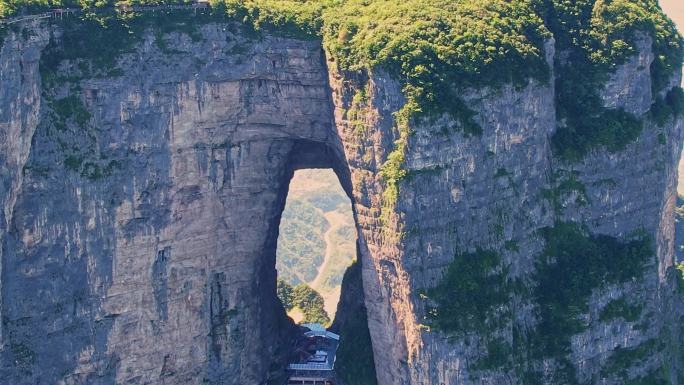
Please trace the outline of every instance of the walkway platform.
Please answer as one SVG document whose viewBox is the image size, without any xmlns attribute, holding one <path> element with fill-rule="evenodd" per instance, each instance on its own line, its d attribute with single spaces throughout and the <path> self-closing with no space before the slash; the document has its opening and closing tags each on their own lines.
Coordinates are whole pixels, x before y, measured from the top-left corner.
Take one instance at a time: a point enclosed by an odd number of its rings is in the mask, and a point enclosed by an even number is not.
<svg viewBox="0 0 684 385">
<path fill-rule="evenodd" d="M 339 335 L 328 331 L 321 324 L 305 324 L 301 326 L 307 329 L 296 343 L 293 353 L 293 358 L 287 369 L 290 375 L 287 385 L 334 385 L 335 381 L 334 368 L 337 349 L 339 345 Z"/>
</svg>

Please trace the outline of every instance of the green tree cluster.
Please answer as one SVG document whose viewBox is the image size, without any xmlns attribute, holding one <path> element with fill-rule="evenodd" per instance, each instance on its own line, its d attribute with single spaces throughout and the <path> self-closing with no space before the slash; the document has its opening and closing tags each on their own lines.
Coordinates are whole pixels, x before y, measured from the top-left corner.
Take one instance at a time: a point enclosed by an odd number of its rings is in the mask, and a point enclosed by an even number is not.
<svg viewBox="0 0 684 385">
<path fill-rule="evenodd" d="M 545 15 L 545 20 L 556 41 L 557 54 L 555 64 L 556 80 L 556 103 L 560 125 L 553 139 L 554 149 L 560 156 L 570 161 L 578 161 L 593 149 L 603 147 L 613 152 L 621 150 L 641 133 L 642 123 L 639 118 L 621 109 L 609 109 L 604 107 L 599 92 L 612 71 L 635 53 L 640 39 L 651 39 L 654 59 L 650 69 L 653 91 L 657 93 L 665 87 L 676 69 L 681 66 L 684 44 L 673 23 L 661 10 L 656 0 L 580 0 L 574 1 L 550 0 L 540 2 L 539 13 Z M 677 106 L 662 107 L 662 103 L 655 106 L 662 117 L 662 111 L 675 110 Z"/>
<path fill-rule="evenodd" d="M 303 323 L 319 323 L 326 326 L 330 323 L 330 319 L 324 308 L 324 301 L 321 295 L 306 284 L 300 284 L 293 286 L 289 284 L 284 280 L 278 279 L 277 284 L 277 295 L 286 310 L 289 311 L 295 308 L 299 308 L 304 315 Z"/>
<path fill-rule="evenodd" d="M 279 279 L 277 281 L 277 296 L 280 300 L 284 308 L 288 311 L 294 309 L 293 294 L 293 286 L 288 283 L 285 280 Z"/>
<path fill-rule="evenodd" d="M 455 255 L 454 259 L 448 266 L 444 276 L 438 285 L 428 290 L 426 295 L 428 300 L 426 319 L 429 325 L 437 329 L 450 334 L 482 330 L 497 310 L 509 300 L 511 286 L 507 281 L 507 270 L 501 266 L 501 260 L 499 255 L 492 251 L 479 250 L 474 253 L 460 253 Z"/>
</svg>

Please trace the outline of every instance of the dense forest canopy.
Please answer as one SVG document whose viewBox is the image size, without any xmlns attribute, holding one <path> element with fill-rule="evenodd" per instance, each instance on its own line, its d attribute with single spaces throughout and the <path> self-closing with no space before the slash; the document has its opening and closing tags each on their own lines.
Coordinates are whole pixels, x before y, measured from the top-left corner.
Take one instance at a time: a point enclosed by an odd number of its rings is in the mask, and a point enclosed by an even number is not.
<svg viewBox="0 0 684 385">
<path fill-rule="evenodd" d="M 381 64 L 410 78 L 423 79 L 428 73 L 447 69 L 458 74 L 487 74 L 487 78 L 500 77 L 504 80 L 511 77 L 538 76 L 540 62 L 543 56 L 543 41 L 553 34 L 561 46 L 576 45 L 586 50 L 593 62 L 611 66 L 634 52 L 634 31 L 640 30 L 652 35 L 658 44 L 672 49 L 668 62 L 670 66 L 681 59 L 681 42 L 672 23 L 662 12 L 656 0 L 430 0 L 209 0 L 213 8 L 224 9 L 230 15 L 253 23 L 256 29 L 285 30 L 290 29 L 322 37 L 345 69 L 358 69 Z M 108 8 L 124 5 L 190 4 L 196 0 L 0 0 L 0 17 L 34 13 L 54 8 L 75 7 L 87 9 Z M 499 70 L 505 67 L 504 75 Z"/>
<path fill-rule="evenodd" d="M 638 136 L 642 126 L 638 118 L 624 111 L 603 108 L 598 92 L 610 72 L 636 52 L 636 43 L 645 36 L 651 38 L 655 59 L 650 69 L 653 76 L 654 91 L 662 90 L 682 61 L 682 39 L 671 20 L 665 16 L 656 0 L 287 0 L 210 0 L 213 14 L 241 22 L 255 30 L 303 38 L 321 38 L 330 57 L 340 70 L 367 71 L 380 68 L 402 83 L 407 104 L 395 117 L 400 137 L 395 151 L 391 153 L 382 168 L 382 175 L 389 185 L 386 201 L 396 200 L 397 183 L 407 174 L 401 169 L 411 119 L 449 114 L 465 134 L 478 134 L 482 129 L 474 118 L 475 114 L 460 97 L 464 87 L 498 87 L 504 84 L 525 85 L 530 78 L 544 83 L 550 80 L 545 56 L 545 42 L 554 37 L 557 52 L 563 52 L 564 62 L 556 55 L 554 66 L 559 120 L 561 124 L 553 144 L 559 154 L 570 160 L 580 159 L 593 148 L 604 147 L 611 151 L 618 151 Z M 111 8 L 120 5 L 150 5 L 191 3 L 195 0 L 0 0 L 0 17 L 31 13 L 56 7 L 79 7 L 90 10 Z M 679 106 L 664 105 L 664 97 L 657 106 L 659 111 L 678 111 Z"/>
<path fill-rule="evenodd" d="M 319 323 L 326 326 L 330 323 L 330 319 L 324 308 L 324 301 L 321 295 L 306 284 L 300 284 L 293 286 L 289 284 L 284 280 L 278 279 L 277 284 L 277 295 L 286 311 L 290 311 L 297 307 L 303 314 L 302 323 Z"/>
</svg>

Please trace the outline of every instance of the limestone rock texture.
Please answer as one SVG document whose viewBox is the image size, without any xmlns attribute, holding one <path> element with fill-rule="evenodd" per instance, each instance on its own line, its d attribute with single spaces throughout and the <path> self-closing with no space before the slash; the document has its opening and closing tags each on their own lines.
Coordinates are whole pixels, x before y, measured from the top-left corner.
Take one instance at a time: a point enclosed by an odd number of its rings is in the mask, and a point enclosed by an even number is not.
<svg viewBox="0 0 684 385">
<path fill-rule="evenodd" d="M 648 354 L 622 369 L 629 380 L 667 369 L 668 383 L 677 384 L 683 361 L 676 347 L 683 308 L 673 277 L 675 183 L 684 127 L 681 117 L 659 126 L 649 120 L 647 111 L 653 100 L 648 63 L 654 59 L 648 42 L 643 42 L 637 56 L 620 67 L 601 91 L 606 106 L 633 112 L 645 120 L 641 136 L 621 152 L 595 151 L 578 164 L 554 158 L 551 139 L 557 127 L 553 81 L 471 90 L 463 94 L 482 130 L 482 135 L 466 135 L 449 116 L 412 122 L 396 205 L 389 212 L 382 195 L 387 187 L 379 170 L 400 137 L 393 116 L 406 103 L 399 83 L 379 68 L 369 73 L 346 73 L 327 57 L 319 42 L 265 35 L 255 38 L 231 23 L 202 24 L 195 39 L 182 32 L 148 33 L 116 61 L 116 71 L 86 74 L 78 61 L 63 61 L 58 68 L 59 82 L 43 76 L 40 59 L 61 42 L 61 28 L 48 24 L 30 24 L 6 36 L 0 51 L 0 376 L 10 384 L 184 384 L 277 385 L 295 329 L 276 297 L 275 248 L 289 181 L 297 168 L 333 167 L 352 200 L 357 226 L 363 292 L 379 385 L 560 384 L 557 359 L 515 355 L 496 367 L 477 364 L 492 351 L 491 337 L 514 345 L 518 334 L 531 334 L 538 324 L 534 302 L 517 295 L 497 311 L 513 316 L 490 331 L 451 335 L 429 327 L 422 292 L 438 285 L 455 254 L 485 249 L 498 251 L 511 280 L 529 278 L 545 245 L 540 230 L 560 221 L 578 221 L 591 233 L 626 239 L 637 231 L 654 239 L 654 254 L 637 280 L 598 288 L 592 294 L 584 332 L 574 335 L 564 364 L 572 367 L 579 383 L 622 384 L 624 376 L 603 371 L 611 357 L 646 346 Z M 637 321 L 599 319 L 599 314 L 611 299 L 627 298 L 642 305 Z M 549 192 L 570 178 L 584 187 L 549 198 Z M 552 69 L 554 41 L 548 40 L 545 53 Z M 349 317 L 342 304 L 339 318 Z"/>
<path fill-rule="evenodd" d="M 64 81 L 41 95 L 40 55 L 52 36 L 59 45 L 60 30 L 46 25 L 33 26 L 30 34 L 13 33 L 5 39 L 0 57 L 2 199 L 2 357 L 0 375 L 3 384 L 264 384 L 269 377 L 272 363 L 285 360 L 292 326 L 275 294 L 275 251 L 280 215 L 284 206 L 289 180 L 296 167 L 317 165 L 341 150 L 334 127 L 323 53 L 319 43 L 269 37 L 256 41 L 231 31 L 231 25 L 207 24 L 200 29 L 201 39 L 194 43 L 186 34 L 170 33 L 163 38 L 174 53 L 161 52 L 150 31 L 133 51 L 119 57 L 120 76 L 96 76 Z M 74 94 L 90 117 L 81 125 L 68 113 L 54 111 Z M 73 74 L 71 64 L 63 63 L 63 74 Z"/>
<path fill-rule="evenodd" d="M 624 109 L 644 120 L 644 127 L 638 139 L 621 151 L 595 150 L 581 162 L 571 163 L 554 157 L 551 138 L 557 127 L 553 80 L 547 83 L 530 81 L 526 86 L 471 90 L 464 95 L 484 132 L 480 135 L 465 135 L 454 120 L 446 116 L 413 122 L 404 161 L 407 175 L 401 183 L 396 207 L 388 218 L 382 215 L 384 184 L 380 168 L 400 135 L 392 116 L 404 105 L 400 85 L 381 71 L 359 75 L 335 71 L 334 63 L 330 64 L 337 125 L 349 164 L 360 231 L 365 296 L 379 384 L 600 384 L 649 383 L 656 372 L 663 372 L 669 383 L 681 383 L 681 359 L 676 347 L 680 338 L 681 297 L 674 284 L 673 253 L 676 170 L 683 138 L 684 119 L 672 119 L 660 128 L 647 117 L 653 100 L 649 67 L 653 59 L 650 39 L 641 39 L 638 54 L 617 69 L 600 92 L 606 107 Z M 557 222 L 576 222 L 592 234 L 628 240 L 638 231 L 654 240 L 653 254 L 638 280 L 595 288 L 589 300 L 589 313 L 581 316 L 586 330 L 573 336 L 565 359 L 533 356 L 521 335 L 532 335 L 539 322 L 535 303 L 515 294 L 496 313 L 511 315 L 501 326 L 483 322 L 484 330 L 452 334 L 430 329 L 424 292 L 438 285 L 455 254 L 491 250 L 500 254 L 510 280 L 532 276 L 545 243 L 539 232 Z M 610 301 L 623 299 L 639 304 L 637 320 L 604 319 L 599 315 Z M 500 344 L 510 346 L 499 365 L 482 365 Z M 554 41 L 546 42 L 547 61 L 553 76 Z M 365 102 L 353 96 L 364 90 Z M 575 188 L 558 188 L 571 180 Z M 670 83 L 675 86 L 681 81 L 678 74 Z M 564 378 L 563 365 L 573 374 Z"/>
</svg>

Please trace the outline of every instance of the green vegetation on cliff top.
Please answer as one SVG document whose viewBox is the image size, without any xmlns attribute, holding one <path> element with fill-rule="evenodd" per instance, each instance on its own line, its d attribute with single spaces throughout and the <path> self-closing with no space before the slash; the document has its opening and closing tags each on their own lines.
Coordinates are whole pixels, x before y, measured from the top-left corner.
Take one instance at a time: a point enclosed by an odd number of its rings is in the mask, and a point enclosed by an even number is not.
<svg viewBox="0 0 684 385">
<path fill-rule="evenodd" d="M 387 185 L 383 206 L 392 210 L 398 197 L 399 183 L 407 174 L 403 165 L 413 120 L 449 114 L 467 135 L 478 134 L 481 130 L 474 113 L 461 98 L 464 88 L 486 86 L 496 88 L 504 84 L 523 85 L 530 79 L 548 82 L 544 44 L 552 35 L 556 42 L 556 102 L 560 124 L 553 141 L 555 152 L 567 160 L 577 161 L 597 147 L 619 152 L 637 137 L 643 128 L 640 119 L 621 109 L 605 109 L 598 93 L 611 71 L 637 51 L 637 44 L 643 35 L 650 37 L 655 59 L 650 69 L 654 90 L 661 91 L 682 61 L 682 40 L 671 20 L 664 15 L 656 0 L 409 0 L 211 0 L 213 13 L 239 21 L 255 30 L 297 37 L 321 38 L 331 58 L 342 71 L 384 71 L 402 84 L 406 105 L 395 115 L 396 137 L 395 150 L 389 153 L 380 171 Z M 14 1 L 0 0 L 0 15 L 6 16 L 62 6 L 78 6 L 90 9 L 110 7 L 120 4 L 145 5 L 186 3 L 186 0 L 28 0 Z"/>
<path fill-rule="evenodd" d="M 569 161 L 578 161 L 593 149 L 602 147 L 612 152 L 619 151 L 638 137 L 642 129 L 642 120 L 622 109 L 609 109 L 604 107 L 599 92 L 613 70 L 631 56 L 637 53 L 637 42 L 645 37 L 650 38 L 654 59 L 650 69 L 653 91 L 658 92 L 664 88 L 682 61 L 682 40 L 672 21 L 665 16 L 655 0 L 578 0 L 545 2 L 540 11 L 546 15 L 547 24 L 552 31 L 556 42 L 556 48 L 561 54 L 556 56 L 555 70 L 556 76 L 556 104 L 560 125 L 553 139 L 555 153 Z M 673 110 L 674 106 L 659 110 Z"/>
<path fill-rule="evenodd" d="M 457 94 L 451 88 L 472 85 L 497 85 L 506 82 L 522 83 L 528 78 L 546 78 L 543 41 L 553 35 L 560 49 L 577 47 L 584 51 L 596 69 L 611 69 L 635 52 L 636 31 L 642 31 L 653 38 L 656 59 L 654 64 L 659 86 L 681 62 L 681 41 L 672 22 L 663 14 L 656 0 L 520 0 L 516 1 L 494 0 L 374 0 L 211 0 L 212 7 L 240 20 L 252 24 L 255 29 L 276 32 L 289 32 L 322 37 L 328 50 L 344 70 L 358 70 L 382 67 L 408 85 L 407 96 L 417 98 L 422 108 L 429 110 L 439 109 L 449 102 L 440 97 Z M 22 13 L 32 13 L 56 7 L 104 8 L 119 5 L 191 4 L 191 0 L 0 0 L 0 18 Z"/>
</svg>

